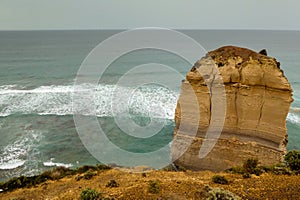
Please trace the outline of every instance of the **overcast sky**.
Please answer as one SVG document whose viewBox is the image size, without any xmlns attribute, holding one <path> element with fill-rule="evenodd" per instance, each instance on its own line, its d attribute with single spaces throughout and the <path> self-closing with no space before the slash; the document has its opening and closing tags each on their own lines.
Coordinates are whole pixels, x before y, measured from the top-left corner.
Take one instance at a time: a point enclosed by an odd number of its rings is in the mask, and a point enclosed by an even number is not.
<svg viewBox="0 0 300 200">
<path fill-rule="evenodd" d="M 33 29 L 125 29 L 143 27 L 158 27 L 182 29 L 267 29 L 300 30 L 300 0 L 204 0 L 103 0 L 0 0 L 0 30 Z"/>
</svg>

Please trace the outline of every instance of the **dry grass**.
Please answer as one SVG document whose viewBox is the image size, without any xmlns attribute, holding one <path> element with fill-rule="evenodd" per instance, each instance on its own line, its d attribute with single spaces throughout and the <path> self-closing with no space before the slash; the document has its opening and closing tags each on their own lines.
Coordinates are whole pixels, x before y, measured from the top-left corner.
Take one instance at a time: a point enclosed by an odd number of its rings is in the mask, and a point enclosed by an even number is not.
<svg viewBox="0 0 300 200">
<path fill-rule="evenodd" d="M 79 199 L 81 191 L 86 188 L 91 188 L 97 190 L 102 196 L 116 199 L 167 199 L 201 199 L 199 192 L 207 185 L 214 187 L 221 187 L 245 199 L 300 199 L 299 193 L 300 185 L 300 175 L 276 175 L 269 173 L 265 173 L 260 176 L 253 175 L 252 178 L 244 179 L 241 174 L 219 173 L 214 173 L 209 171 L 195 172 L 188 171 L 186 172 L 176 172 L 156 171 L 148 172 L 145 177 L 142 173 L 130 173 L 112 169 L 113 170 L 99 171 L 90 180 L 82 179 L 76 181 L 76 175 L 63 178 L 55 181 L 51 180 L 31 188 L 20 189 L 6 193 L 0 193 L 0 199 L 6 200 L 15 199 L 55 199 L 59 200 L 64 199 Z M 229 181 L 229 185 L 221 185 L 212 182 L 212 177 L 217 174 L 223 176 Z M 159 193 L 155 194 L 149 192 L 149 182 L 158 180 L 160 188 Z M 114 180 L 120 185 L 117 187 L 105 187 L 110 180 Z"/>
</svg>

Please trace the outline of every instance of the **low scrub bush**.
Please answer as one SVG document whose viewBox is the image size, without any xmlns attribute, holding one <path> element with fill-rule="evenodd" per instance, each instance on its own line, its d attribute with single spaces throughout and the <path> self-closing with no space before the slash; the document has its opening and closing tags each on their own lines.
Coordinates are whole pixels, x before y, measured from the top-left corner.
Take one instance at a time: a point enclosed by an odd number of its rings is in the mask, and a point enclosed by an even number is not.
<svg viewBox="0 0 300 200">
<path fill-rule="evenodd" d="M 112 168 L 108 166 L 103 164 L 97 164 L 96 166 L 98 171 L 99 170 L 108 170 Z"/>
<path fill-rule="evenodd" d="M 258 163 L 259 165 L 258 159 L 254 158 L 250 158 L 248 159 L 244 162 L 243 167 L 246 172 L 251 174 L 255 174 L 255 172 L 257 169 Z"/>
<path fill-rule="evenodd" d="M 158 181 L 156 180 L 154 181 L 150 181 L 149 184 L 149 188 L 148 189 L 149 193 L 156 194 L 158 194 L 160 191 L 160 185 Z"/>
<path fill-rule="evenodd" d="M 300 151 L 292 150 L 293 151 L 289 151 L 285 156 L 284 159 L 288 167 L 290 167 L 291 170 L 295 171 L 299 171 L 300 169 Z"/>
<path fill-rule="evenodd" d="M 242 199 L 238 196 L 234 194 L 229 191 L 225 190 L 222 188 L 211 188 L 210 186 L 206 185 L 201 190 L 194 193 L 194 199 L 198 199 L 215 200 L 239 200 Z"/>
<path fill-rule="evenodd" d="M 247 178 L 251 178 L 251 174 L 250 173 L 246 173 L 246 172 L 242 174 L 242 177 L 246 179 Z"/>
<path fill-rule="evenodd" d="M 80 199 L 83 200 L 95 200 L 100 199 L 100 195 L 95 189 L 87 188 L 83 190 L 82 191 L 80 195 Z"/>
<path fill-rule="evenodd" d="M 239 166 L 236 166 L 231 168 L 225 171 L 229 173 L 244 174 L 245 173 L 245 169 L 243 167 Z"/>
<path fill-rule="evenodd" d="M 97 174 L 97 173 L 90 170 L 86 172 L 83 177 L 84 179 L 88 180 L 93 179 L 91 178 Z"/>
<path fill-rule="evenodd" d="M 85 165 L 83 166 L 82 166 L 78 168 L 74 171 L 76 171 L 76 173 L 80 174 L 84 173 L 88 171 L 97 171 L 97 167 L 95 166 L 91 166 Z"/>
<path fill-rule="evenodd" d="M 119 187 L 119 184 L 114 180 L 110 180 L 106 185 L 106 187 L 111 187 L 109 188 L 115 187 Z"/>
<path fill-rule="evenodd" d="M 99 165 L 95 166 L 83 166 L 76 169 L 75 170 L 64 167 L 57 167 L 50 170 L 46 171 L 39 175 L 33 176 L 28 177 L 24 176 L 19 177 L 10 179 L 10 180 L 4 183 L 0 183 L 0 189 L 4 192 L 8 191 L 12 191 L 19 188 L 32 187 L 44 182 L 48 180 L 56 180 L 60 179 L 69 175 L 81 174 L 87 172 L 87 173 L 82 176 L 78 176 L 75 178 L 78 182 L 81 178 L 89 179 L 93 177 L 93 176 L 97 174 L 96 171 L 102 170 L 106 170 L 111 169 L 111 168 L 105 165 Z"/>
<path fill-rule="evenodd" d="M 259 162 L 258 163 L 258 159 L 254 158 L 249 158 L 244 162 L 242 167 L 239 166 L 230 168 L 231 169 L 226 170 L 226 172 L 242 174 L 244 178 L 248 178 L 251 177 L 251 174 L 254 174 L 258 176 L 262 174 L 262 173 L 266 171 L 264 167 L 262 167 L 258 166 Z"/>
<path fill-rule="evenodd" d="M 50 170 L 43 173 L 42 175 L 47 176 L 52 180 L 57 180 L 62 178 L 66 176 L 75 174 L 74 170 L 64 167 L 57 167 L 55 168 L 54 168 Z"/>
<path fill-rule="evenodd" d="M 210 200 L 239 200 L 242 199 L 238 196 L 237 196 L 229 191 L 225 190 L 222 188 L 211 188 L 209 187 L 207 188 L 208 192 L 207 199 Z"/>
<path fill-rule="evenodd" d="M 228 184 L 229 182 L 224 176 L 218 175 L 214 175 L 212 178 L 212 180 L 214 183 L 221 184 Z"/>
</svg>

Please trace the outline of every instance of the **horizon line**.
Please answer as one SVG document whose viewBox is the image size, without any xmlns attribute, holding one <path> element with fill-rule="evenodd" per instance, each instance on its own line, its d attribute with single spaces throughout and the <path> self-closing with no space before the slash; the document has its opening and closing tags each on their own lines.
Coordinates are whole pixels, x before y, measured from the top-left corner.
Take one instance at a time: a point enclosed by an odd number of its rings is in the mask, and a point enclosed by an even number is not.
<svg viewBox="0 0 300 200">
<path fill-rule="evenodd" d="M 1 30 L 0 28 L 0 31 L 94 31 L 111 30 L 120 31 L 129 30 L 133 30 L 138 28 L 102 28 L 104 29 L 96 28 L 92 28 L 90 29 L 5 29 Z M 211 31 L 300 31 L 300 29 L 214 29 L 216 28 L 209 29 L 203 28 L 205 29 L 191 28 L 165 28 L 167 29 L 174 30 L 178 30 L 187 31 L 192 30 Z M 162 27 L 143 27 L 146 28 L 164 28 Z"/>
</svg>

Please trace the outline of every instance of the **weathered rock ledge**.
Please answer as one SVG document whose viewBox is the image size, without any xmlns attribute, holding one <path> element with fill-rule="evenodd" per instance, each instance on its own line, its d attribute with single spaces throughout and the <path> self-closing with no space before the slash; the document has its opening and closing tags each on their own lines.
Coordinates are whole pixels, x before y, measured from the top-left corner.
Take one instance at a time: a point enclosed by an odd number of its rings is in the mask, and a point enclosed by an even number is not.
<svg viewBox="0 0 300 200">
<path fill-rule="evenodd" d="M 253 157 L 258 158 L 263 165 L 270 165 L 281 162 L 286 151 L 287 138 L 286 119 L 290 106 L 293 100 L 291 87 L 283 72 L 280 68 L 280 63 L 276 59 L 265 55 L 266 53 L 257 53 L 248 49 L 231 46 L 226 46 L 210 52 L 196 63 L 188 73 L 185 80 L 182 84 L 182 88 L 175 114 L 175 121 L 176 125 L 174 133 L 175 141 L 172 147 L 172 155 L 175 157 L 183 153 L 175 163 L 196 170 L 202 170 L 206 169 L 219 171 L 235 166 L 240 165 L 248 158 Z M 199 158 L 199 151 L 204 142 L 207 140 L 206 136 L 208 128 L 214 128 L 214 123 L 212 123 L 212 110 L 213 102 L 226 97 L 225 103 L 226 113 L 224 111 L 224 124 L 219 138 L 217 138 L 214 148 L 203 158 Z M 222 97 L 215 96 L 211 89 L 217 81 L 220 86 L 220 80 L 223 80 L 223 85 L 225 92 Z M 179 128 L 181 127 L 197 127 L 196 133 L 191 133 L 188 128 Z M 185 152 L 182 152 L 187 143 L 187 140 L 192 140 L 191 144 Z M 197 106 L 191 99 L 196 96 L 198 102 Z M 214 65 L 216 70 L 212 69 L 210 65 Z"/>
</svg>

